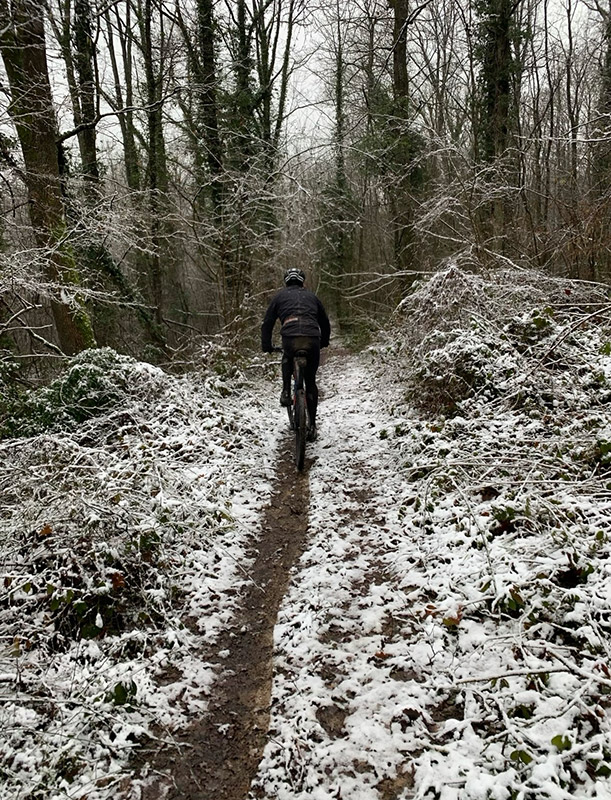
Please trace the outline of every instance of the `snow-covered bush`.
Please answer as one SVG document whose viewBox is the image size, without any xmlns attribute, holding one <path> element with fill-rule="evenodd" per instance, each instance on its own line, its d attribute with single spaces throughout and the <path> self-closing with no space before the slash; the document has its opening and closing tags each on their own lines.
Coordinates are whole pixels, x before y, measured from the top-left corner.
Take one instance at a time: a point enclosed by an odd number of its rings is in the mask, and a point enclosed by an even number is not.
<svg viewBox="0 0 611 800">
<path fill-rule="evenodd" d="M 488 399 L 499 398 L 505 403 L 541 411 L 579 407 L 584 389 L 588 394 L 587 402 L 604 404 L 611 401 L 611 373 L 603 364 L 607 341 L 598 322 L 611 308 L 606 287 L 547 278 L 539 273 L 504 269 L 488 275 L 467 273 L 454 264 L 425 283 L 419 283 L 397 311 L 400 371 L 407 377 L 408 398 L 427 416 L 461 414 L 465 402 L 480 394 Z M 579 385 L 575 386 L 575 373 L 579 374 Z"/>
<path fill-rule="evenodd" d="M 399 336 L 392 352 L 403 400 L 395 401 L 396 435 L 388 437 L 395 462 L 402 464 L 403 482 L 393 490 L 403 537 L 388 555 L 410 600 L 405 615 L 416 643 L 395 666 L 417 673 L 422 684 L 445 685 L 446 704 L 452 704 L 452 718 L 423 745 L 429 735 L 414 724 L 414 738 L 423 753 L 411 762 L 420 796 L 444 797 L 442 786 L 461 783 L 457 796 L 466 798 L 493 797 L 481 786 L 499 786 L 498 797 L 607 797 L 610 758 L 608 717 L 610 705 L 609 640 L 611 473 L 611 306 L 608 287 L 556 279 L 533 272 L 501 268 L 492 274 L 464 272 L 455 265 L 416 287 L 399 311 Z M 441 780 L 434 752 L 443 737 L 444 759 L 453 765 Z M 427 656 L 419 661 L 415 650 L 423 641 L 435 642 Z"/>
<path fill-rule="evenodd" d="M 2 342 L 0 339 L 0 425 L 2 419 L 4 419 L 15 402 L 18 396 L 17 381 L 17 377 L 19 369 L 11 351 L 2 347 Z"/>
<path fill-rule="evenodd" d="M 265 471 L 274 451 L 267 415 L 268 395 L 236 368 L 227 380 L 211 369 L 177 377 L 103 349 L 76 357 L 53 385 L 32 393 L 23 401 L 24 421 L 19 436 L 0 440 L 0 564 L 3 576 L 0 594 L 0 678 L 4 701 L 0 717 L 0 767 L 5 797 L 85 797 L 98 800 L 119 795 L 118 785 L 132 750 L 160 724 L 181 724 L 189 714 L 202 709 L 214 672 L 195 651 L 216 636 L 229 619 L 242 574 L 236 574 L 245 536 L 240 519 L 248 519 L 253 530 L 258 494 L 267 490 Z"/>
<path fill-rule="evenodd" d="M 100 415 L 146 390 L 152 399 L 159 389 L 159 372 L 126 356 L 118 354 L 109 347 L 84 351 L 69 360 L 63 373 L 49 385 L 22 394 L 4 409 L 0 421 L 0 436 L 31 436 L 47 430 L 70 429 L 84 421 Z"/>
<path fill-rule="evenodd" d="M 489 396 L 496 394 L 502 377 L 515 371 L 515 365 L 511 363 L 511 353 L 508 347 L 498 347 L 498 343 L 490 336 L 473 329 L 459 330 L 454 333 L 440 331 L 429 334 L 422 343 L 422 358 L 411 374 L 412 378 L 411 398 L 414 405 L 426 414 L 443 412 L 447 415 L 454 413 L 461 402 L 485 390 Z"/>
</svg>

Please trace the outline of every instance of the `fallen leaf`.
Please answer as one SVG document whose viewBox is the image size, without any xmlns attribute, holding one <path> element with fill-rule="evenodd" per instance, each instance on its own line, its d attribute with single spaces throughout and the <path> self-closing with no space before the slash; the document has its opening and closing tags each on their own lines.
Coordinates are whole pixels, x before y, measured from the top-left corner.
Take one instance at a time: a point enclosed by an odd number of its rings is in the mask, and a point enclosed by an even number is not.
<svg viewBox="0 0 611 800">
<path fill-rule="evenodd" d="M 117 590 L 124 587 L 126 585 L 124 576 L 119 572 L 116 572 L 111 575 L 111 580 L 113 589 Z"/>
</svg>

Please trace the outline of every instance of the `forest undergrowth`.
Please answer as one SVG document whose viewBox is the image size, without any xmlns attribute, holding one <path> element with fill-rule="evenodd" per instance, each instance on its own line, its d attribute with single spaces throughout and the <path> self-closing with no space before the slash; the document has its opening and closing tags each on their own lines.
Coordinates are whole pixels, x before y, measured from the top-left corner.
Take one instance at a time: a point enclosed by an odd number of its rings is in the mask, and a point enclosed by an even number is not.
<svg viewBox="0 0 611 800">
<path fill-rule="evenodd" d="M 247 570 L 261 503 L 268 497 L 274 447 L 267 416 L 266 384 L 238 368 L 229 349 L 210 344 L 195 372 L 179 378 L 106 349 L 80 353 L 53 384 L 13 399 L 4 409 L 0 455 L 0 560 L 2 575 L 0 602 L 0 798 L 113 798 L 131 786 L 129 760 L 142 741 L 151 746 L 160 731 L 178 728 L 205 709 L 215 672 L 202 656 L 233 615 Z"/>
<path fill-rule="evenodd" d="M 453 264 L 416 289 L 397 313 L 400 335 L 387 348 L 390 364 L 398 364 L 408 403 L 392 409 L 397 420 L 387 434 L 403 480 L 396 488 L 397 516 L 406 537 L 392 557 L 404 573 L 403 588 L 414 607 L 409 616 L 415 635 L 436 644 L 429 669 L 446 683 L 449 720 L 431 727 L 428 760 L 436 769 L 438 783 L 456 781 L 454 756 L 462 758 L 459 797 L 536 798 L 610 797 L 611 755 L 611 611 L 611 306 L 607 287 L 544 277 L 537 273 L 510 268 L 475 275 Z"/>
</svg>

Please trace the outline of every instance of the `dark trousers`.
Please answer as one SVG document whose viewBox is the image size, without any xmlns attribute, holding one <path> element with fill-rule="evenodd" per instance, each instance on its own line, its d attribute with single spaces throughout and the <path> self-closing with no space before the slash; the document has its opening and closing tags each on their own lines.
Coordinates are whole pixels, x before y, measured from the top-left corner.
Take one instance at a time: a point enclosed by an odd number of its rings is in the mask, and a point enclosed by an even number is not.
<svg viewBox="0 0 611 800">
<path fill-rule="evenodd" d="M 315 424 L 318 401 L 318 389 L 316 383 L 316 374 L 320 361 L 320 338 L 314 337 L 297 336 L 299 337 L 282 337 L 283 354 L 282 363 L 283 387 L 286 392 L 290 393 L 293 357 L 296 352 L 302 350 L 307 353 L 307 364 L 304 374 L 307 406 L 311 424 Z"/>
</svg>

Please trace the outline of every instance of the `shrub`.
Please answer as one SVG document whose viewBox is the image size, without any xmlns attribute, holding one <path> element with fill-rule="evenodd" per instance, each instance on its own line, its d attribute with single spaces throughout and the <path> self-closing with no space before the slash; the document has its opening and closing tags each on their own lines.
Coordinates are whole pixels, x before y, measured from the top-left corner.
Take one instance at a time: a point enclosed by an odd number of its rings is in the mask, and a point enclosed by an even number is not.
<svg viewBox="0 0 611 800">
<path fill-rule="evenodd" d="M 411 374 L 410 398 L 419 410 L 432 416 L 439 414 L 453 415 L 461 403 L 484 389 L 491 396 L 498 394 L 506 375 L 513 370 L 508 354 L 490 337 L 475 330 L 460 330 L 456 332 L 435 332 L 426 337 L 420 348 L 420 361 Z"/>
<path fill-rule="evenodd" d="M 118 354 L 110 348 L 84 350 L 69 361 L 62 375 L 49 385 L 10 399 L 0 411 L 0 438 L 35 435 L 46 431 L 69 429 L 91 418 L 99 416 L 125 400 L 137 389 L 141 388 L 143 375 L 142 366 L 132 358 Z"/>
</svg>

